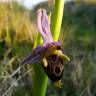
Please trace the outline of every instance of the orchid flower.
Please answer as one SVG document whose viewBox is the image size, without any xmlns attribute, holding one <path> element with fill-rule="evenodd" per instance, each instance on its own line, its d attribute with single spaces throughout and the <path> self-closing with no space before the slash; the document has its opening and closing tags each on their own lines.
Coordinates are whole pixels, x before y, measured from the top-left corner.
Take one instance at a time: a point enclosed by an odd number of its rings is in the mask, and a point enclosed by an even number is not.
<svg viewBox="0 0 96 96">
<path fill-rule="evenodd" d="M 43 45 L 37 46 L 37 48 L 33 49 L 33 50 L 30 55 L 25 58 L 22 62 L 22 64 L 30 64 L 37 63 L 37 62 L 41 63 L 44 70 L 47 75 L 52 81 L 56 81 L 61 80 L 64 69 L 64 65 L 65 61 L 70 61 L 70 59 L 67 55 L 63 54 L 61 46 L 61 43 L 59 42 L 54 42 L 50 31 L 50 22 L 48 21 L 48 17 L 45 9 L 39 9 L 37 13 L 37 23 L 38 29 L 42 37 L 43 41 Z"/>
</svg>

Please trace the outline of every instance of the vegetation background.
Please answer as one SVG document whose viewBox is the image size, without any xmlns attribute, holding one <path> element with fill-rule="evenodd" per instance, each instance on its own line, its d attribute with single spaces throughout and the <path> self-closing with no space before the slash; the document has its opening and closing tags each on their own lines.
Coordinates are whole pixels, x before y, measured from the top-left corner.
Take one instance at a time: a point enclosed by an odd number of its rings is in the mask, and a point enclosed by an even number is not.
<svg viewBox="0 0 96 96">
<path fill-rule="evenodd" d="M 74 1 L 70 1 L 65 3 L 64 14 L 63 18 L 61 32 L 59 41 L 60 40 L 62 43 L 62 47 L 65 53 L 71 58 L 71 62 L 67 64 L 64 64 L 65 68 L 62 80 L 63 84 L 61 89 L 57 89 L 51 81 L 49 80 L 47 89 L 46 96 L 96 96 L 96 3 L 81 0 L 76 0 Z M 43 2 L 37 5 L 32 9 L 30 10 L 21 5 L 17 2 L 13 1 L 15 2 L 3 3 L 0 2 L 0 96 L 32 96 L 32 76 L 34 73 L 34 71 L 30 65 L 25 65 L 21 67 L 20 68 L 20 63 L 23 58 L 32 51 L 33 46 L 35 41 L 38 34 L 36 23 L 36 12 L 38 8 L 43 8 L 47 9 L 48 13 L 54 10 L 53 5 L 54 4 L 50 4 L 47 2 Z"/>
</svg>

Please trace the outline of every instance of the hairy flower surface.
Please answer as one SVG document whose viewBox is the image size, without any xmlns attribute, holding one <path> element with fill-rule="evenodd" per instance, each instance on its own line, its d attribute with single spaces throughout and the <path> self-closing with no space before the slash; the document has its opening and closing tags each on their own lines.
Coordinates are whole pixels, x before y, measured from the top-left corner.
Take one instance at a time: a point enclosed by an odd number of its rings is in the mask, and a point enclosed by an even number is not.
<svg viewBox="0 0 96 96">
<path fill-rule="evenodd" d="M 62 76 L 64 69 L 64 65 L 65 61 L 70 61 L 69 57 L 62 53 L 61 43 L 59 42 L 54 42 L 50 31 L 50 24 L 48 20 L 48 16 L 47 15 L 46 10 L 42 9 L 39 9 L 37 13 L 37 23 L 38 29 L 42 37 L 43 41 L 43 46 L 38 46 L 37 48 L 33 49 L 32 53 L 28 56 L 22 61 L 22 64 L 31 64 L 41 62 L 42 65 L 48 77 L 53 81 L 57 81 L 61 79 L 62 77 Z"/>
</svg>

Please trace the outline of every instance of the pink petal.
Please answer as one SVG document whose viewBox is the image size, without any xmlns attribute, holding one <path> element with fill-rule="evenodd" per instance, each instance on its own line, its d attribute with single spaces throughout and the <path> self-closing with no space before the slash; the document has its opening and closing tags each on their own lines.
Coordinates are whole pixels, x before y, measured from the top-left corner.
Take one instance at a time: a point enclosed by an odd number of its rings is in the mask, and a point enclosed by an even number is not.
<svg viewBox="0 0 96 96">
<path fill-rule="evenodd" d="M 39 9 L 37 13 L 37 21 L 38 29 L 40 33 L 42 36 L 44 43 L 45 44 L 52 42 L 53 42 L 53 40 L 50 30 L 50 25 L 48 20 L 48 16 L 47 15 L 46 10 L 42 9 Z"/>
</svg>

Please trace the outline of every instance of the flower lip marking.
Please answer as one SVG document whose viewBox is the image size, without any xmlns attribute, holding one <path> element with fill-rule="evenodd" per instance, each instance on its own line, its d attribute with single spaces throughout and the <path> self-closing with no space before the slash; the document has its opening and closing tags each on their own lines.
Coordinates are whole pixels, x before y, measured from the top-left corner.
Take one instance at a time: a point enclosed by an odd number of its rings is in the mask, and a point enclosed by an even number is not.
<svg viewBox="0 0 96 96">
<path fill-rule="evenodd" d="M 48 76 L 52 81 L 56 81 L 61 79 L 63 72 L 64 68 L 64 64 L 62 63 L 64 63 L 62 57 L 61 59 L 60 54 L 62 54 L 62 51 L 60 47 L 61 47 L 60 43 L 58 42 L 59 43 L 55 42 L 53 42 L 49 44 L 48 44 L 47 48 L 45 49 L 47 49 L 47 53 L 46 57 L 45 57 L 47 62 L 47 66 L 46 67 L 42 64 L 45 71 Z M 59 46 L 60 50 L 57 49 Z M 54 44 L 55 43 L 55 46 Z"/>
<path fill-rule="evenodd" d="M 38 29 L 43 39 L 44 44 L 42 45 L 44 46 L 37 46 L 37 48 L 33 49 L 32 53 L 24 59 L 21 63 L 24 64 L 28 64 L 40 62 L 42 63 L 42 66 L 45 71 L 45 72 L 49 78 L 53 81 L 57 81 L 61 79 L 62 77 L 62 76 L 64 69 L 64 65 L 65 61 L 70 61 L 70 58 L 64 54 L 62 52 L 61 43 L 59 42 L 54 42 L 50 31 L 50 26 L 47 15 L 46 10 L 42 9 L 39 9 L 37 13 L 37 21 Z"/>
</svg>

